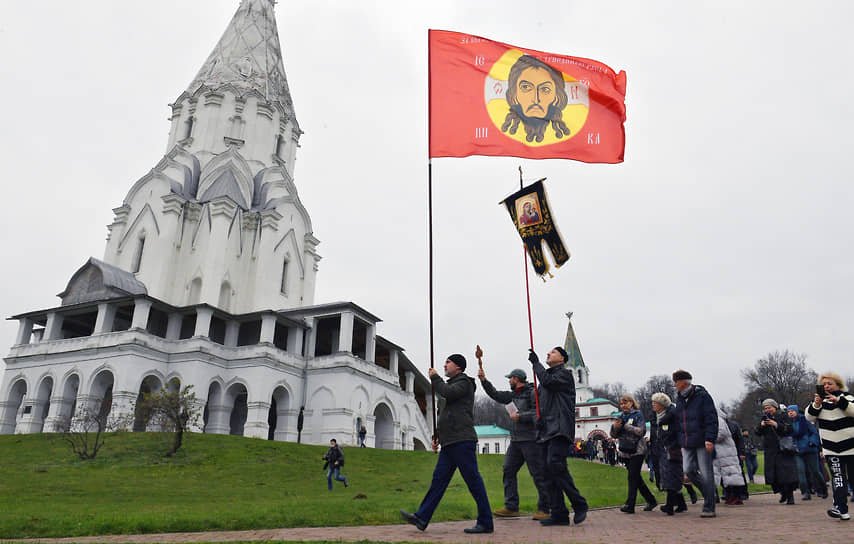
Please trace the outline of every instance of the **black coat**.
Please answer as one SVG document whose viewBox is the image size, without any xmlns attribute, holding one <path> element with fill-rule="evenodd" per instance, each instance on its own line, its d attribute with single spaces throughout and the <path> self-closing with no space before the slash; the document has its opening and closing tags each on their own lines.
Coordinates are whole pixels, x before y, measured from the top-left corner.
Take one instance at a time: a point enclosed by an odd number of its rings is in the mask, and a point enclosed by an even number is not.
<svg viewBox="0 0 854 544">
<path fill-rule="evenodd" d="M 497 391 L 489 380 L 484 380 L 480 383 L 487 395 L 494 400 L 505 405 L 513 401 L 518 411 L 519 421 L 512 421 L 510 431 L 511 441 L 531 441 L 536 440 L 537 431 L 536 426 L 536 402 L 533 384 L 527 383 L 514 391 Z"/>
<path fill-rule="evenodd" d="M 570 442 L 574 442 L 575 436 L 575 403 L 576 399 L 574 379 L 572 372 L 563 365 L 559 365 L 546 369 L 538 360 L 532 363 L 533 369 L 539 381 L 540 421 L 537 442 L 544 442 L 560 436 L 567 438 Z"/>
<path fill-rule="evenodd" d="M 671 405 L 665 411 L 661 419 L 652 424 L 656 428 L 655 443 L 655 448 L 659 453 L 659 479 L 658 484 L 661 489 L 666 490 L 678 491 L 682 486 L 683 475 L 681 450 L 678 437 L 679 431 L 678 413 L 675 406 Z"/>
<path fill-rule="evenodd" d="M 760 422 L 756 429 L 756 434 L 761 437 L 764 451 L 764 474 L 766 484 L 771 485 L 774 492 L 780 492 L 787 488 L 798 487 L 798 475 L 796 454 L 792 452 L 784 452 L 779 449 L 780 438 L 791 435 L 793 431 L 791 420 L 784 412 L 777 411 L 772 417 L 777 424 L 776 428 L 772 426 L 762 426 Z"/>
<path fill-rule="evenodd" d="M 437 433 L 440 445 L 445 446 L 464 441 L 477 442 L 477 436 L 474 429 L 473 410 L 476 385 L 474 379 L 462 373 L 460 373 L 445 382 L 437 373 L 430 378 L 435 392 L 439 397 L 439 414 L 437 424 L 438 428 Z"/>
<path fill-rule="evenodd" d="M 676 410 L 679 421 L 679 443 L 682 448 L 698 448 L 705 447 L 705 442 L 715 443 L 718 435 L 718 415 L 712 398 L 702 385 L 692 385 L 690 393 L 687 397 L 677 394 Z"/>
</svg>

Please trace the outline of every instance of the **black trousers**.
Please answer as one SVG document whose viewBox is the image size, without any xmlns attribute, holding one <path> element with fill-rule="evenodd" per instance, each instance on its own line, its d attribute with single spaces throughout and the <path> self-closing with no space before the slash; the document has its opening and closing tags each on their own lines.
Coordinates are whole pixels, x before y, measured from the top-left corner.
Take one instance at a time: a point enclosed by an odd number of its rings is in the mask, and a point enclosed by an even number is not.
<svg viewBox="0 0 854 544">
<path fill-rule="evenodd" d="M 626 505 L 634 507 L 638 490 L 647 502 L 654 505 L 657 501 L 646 485 L 641 474 L 641 470 L 644 460 L 643 455 L 635 455 L 626 459 L 628 486 L 628 495 Z"/>
<path fill-rule="evenodd" d="M 548 489 L 549 485 L 545 471 L 543 451 L 544 446 L 533 441 L 519 441 L 511 442 L 506 452 L 503 468 L 504 502 L 505 508 L 514 511 L 519 511 L 519 498 L 517 480 L 517 475 L 523 464 L 526 464 L 538 492 L 538 511 L 549 513 L 550 509 Z"/>
<path fill-rule="evenodd" d="M 569 500 L 574 511 L 587 511 L 588 503 L 575 486 L 574 481 L 567 467 L 566 460 L 572 446 L 567 437 L 556 437 L 544 443 L 543 452 L 547 476 L 550 484 L 549 489 L 550 508 L 551 518 L 559 520 L 567 520 L 569 513 L 564 501 L 564 493 Z"/>
<path fill-rule="evenodd" d="M 848 484 L 854 473 L 854 455 L 836 456 L 838 455 L 826 455 L 825 458 L 830 472 L 834 506 L 842 513 L 848 513 Z"/>
</svg>

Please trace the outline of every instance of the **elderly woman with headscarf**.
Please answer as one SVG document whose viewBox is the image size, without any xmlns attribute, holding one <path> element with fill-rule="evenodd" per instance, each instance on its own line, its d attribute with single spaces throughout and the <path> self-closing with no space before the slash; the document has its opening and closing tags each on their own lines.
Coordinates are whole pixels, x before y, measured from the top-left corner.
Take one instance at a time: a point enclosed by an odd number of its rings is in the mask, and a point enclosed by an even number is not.
<svg viewBox="0 0 854 544">
<path fill-rule="evenodd" d="M 652 406 L 656 416 L 655 422 L 650 424 L 656 426 L 655 443 L 656 449 L 659 453 L 659 461 L 658 486 L 667 493 L 666 504 L 659 509 L 669 515 L 687 510 L 687 505 L 681 491 L 683 476 L 681 447 L 677 438 L 679 421 L 675 409 L 670 398 L 665 393 L 654 393 L 652 397 Z"/>
<path fill-rule="evenodd" d="M 843 520 L 850 520 L 847 501 L 848 488 L 850 480 L 854 475 L 854 395 L 845 391 L 845 383 L 839 375 L 828 371 L 819 376 L 818 383 L 821 387 L 821 395 L 817 392 L 812 403 L 807 407 L 806 416 L 808 420 L 817 424 L 824 454 L 830 471 L 833 491 L 834 507 L 826 512 L 830 517 Z"/>
<path fill-rule="evenodd" d="M 620 397 L 620 407 L 622 411 L 618 419 L 612 426 L 610 432 L 611 436 L 618 440 L 619 455 L 624 461 L 627 468 L 628 490 L 628 496 L 626 502 L 620 510 L 625 513 L 634 514 L 637 492 L 639 491 L 647 503 L 643 511 L 651 511 L 658 505 L 654 496 L 645 484 L 641 475 L 641 470 L 647 449 L 647 445 L 644 436 L 646 432 L 646 426 L 644 416 L 639 410 L 636 400 L 631 395 L 625 394 Z"/>
<path fill-rule="evenodd" d="M 779 410 L 779 404 L 774 400 L 769 398 L 762 402 L 764 414 L 755 432 L 762 440 L 765 458 L 765 478 L 766 484 L 770 484 L 774 493 L 781 493 L 780 503 L 795 504 L 793 494 L 799 483 L 795 456 L 796 451 L 792 437 L 793 427 L 789 417 Z"/>
</svg>

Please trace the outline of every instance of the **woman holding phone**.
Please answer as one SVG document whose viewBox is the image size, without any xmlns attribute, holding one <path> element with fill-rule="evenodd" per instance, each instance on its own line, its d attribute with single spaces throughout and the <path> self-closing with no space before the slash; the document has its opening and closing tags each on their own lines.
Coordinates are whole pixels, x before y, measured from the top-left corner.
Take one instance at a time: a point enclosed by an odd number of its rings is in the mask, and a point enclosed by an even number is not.
<svg viewBox="0 0 854 544">
<path fill-rule="evenodd" d="M 806 418 L 817 425 L 822 444 L 823 453 L 831 474 L 831 484 L 833 489 L 834 507 L 826 512 L 832 518 L 843 520 L 850 520 L 848 509 L 848 480 L 854 473 L 854 396 L 845 391 L 845 384 L 840 375 L 832 372 L 825 372 L 819 376 L 817 390 L 812 403 L 807 406 Z"/>
</svg>

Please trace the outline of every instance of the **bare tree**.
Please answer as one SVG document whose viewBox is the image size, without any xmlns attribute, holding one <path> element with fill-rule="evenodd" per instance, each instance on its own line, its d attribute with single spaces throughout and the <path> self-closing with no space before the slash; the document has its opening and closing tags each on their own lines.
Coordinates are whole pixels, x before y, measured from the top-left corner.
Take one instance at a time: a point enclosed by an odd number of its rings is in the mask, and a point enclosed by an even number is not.
<svg viewBox="0 0 854 544">
<path fill-rule="evenodd" d="M 651 403 L 652 395 L 659 392 L 667 394 L 675 402 L 677 392 L 670 376 L 664 375 L 652 375 L 647 382 L 635 391 L 634 396 L 639 405 L 639 408 L 647 421 L 651 421 L 655 416 Z"/>
<path fill-rule="evenodd" d="M 617 382 L 613 383 L 607 383 L 603 385 L 595 385 L 591 387 L 594 397 L 606 399 L 618 403 L 620 395 L 621 396 L 628 391 L 622 382 Z"/>
<path fill-rule="evenodd" d="M 748 392 L 756 393 L 775 400 L 780 404 L 797 404 L 803 406 L 812 399 L 817 375 L 815 371 L 807 367 L 805 354 L 792 352 L 785 350 L 772 352 L 757 361 L 753 368 L 745 369 L 741 371 Z"/>
<path fill-rule="evenodd" d="M 184 433 L 188 431 L 191 426 L 197 425 L 201 413 L 195 394 L 192 390 L 193 385 L 188 385 L 180 390 L 177 381 L 173 380 L 162 387 L 158 392 L 144 393 L 138 414 L 144 414 L 146 426 L 152 425 L 163 431 L 173 433 L 172 443 L 165 457 L 174 456 L 182 444 Z"/>
<path fill-rule="evenodd" d="M 512 422 L 507 411 L 503 405 L 486 396 L 479 396 L 475 399 L 474 412 L 474 423 L 477 425 L 496 425 L 509 430 Z"/>
<path fill-rule="evenodd" d="M 59 423 L 59 428 L 64 430 L 61 435 L 63 440 L 70 444 L 73 452 L 83 460 L 94 459 L 105 444 L 106 432 L 125 431 L 132 420 L 132 414 L 111 414 L 111 403 L 109 397 L 90 405 L 79 407 L 73 417 L 66 418 Z"/>
</svg>

